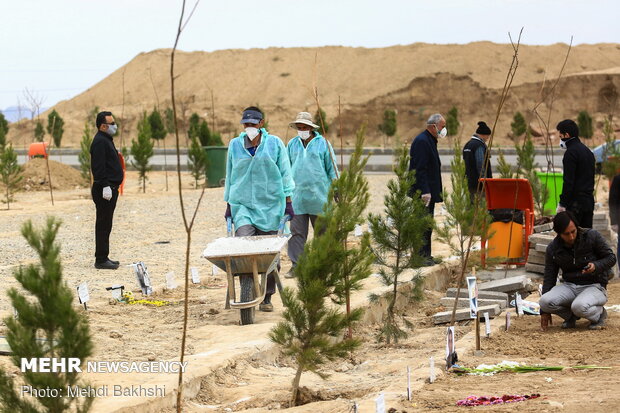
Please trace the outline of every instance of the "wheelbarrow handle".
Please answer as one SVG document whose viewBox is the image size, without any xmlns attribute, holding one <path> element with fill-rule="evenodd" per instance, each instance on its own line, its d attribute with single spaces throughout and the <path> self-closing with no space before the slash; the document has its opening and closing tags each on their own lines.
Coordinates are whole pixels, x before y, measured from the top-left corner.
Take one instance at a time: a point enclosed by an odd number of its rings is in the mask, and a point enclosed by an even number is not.
<svg viewBox="0 0 620 413">
<path fill-rule="evenodd" d="M 287 214 L 288 215 L 284 215 L 280 221 L 277 235 L 279 236 L 283 235 L 285 227 L 286 222 L 290 220 L 291 220 L 291 216 Z"/>
<path fill-rule="evenodd" d="M 234 236 L 233 231 L 233 226 L 232 217 L 228 217 L 226 218 L 227 226 L 227 236 L 230 237 Z"/>
</svg>

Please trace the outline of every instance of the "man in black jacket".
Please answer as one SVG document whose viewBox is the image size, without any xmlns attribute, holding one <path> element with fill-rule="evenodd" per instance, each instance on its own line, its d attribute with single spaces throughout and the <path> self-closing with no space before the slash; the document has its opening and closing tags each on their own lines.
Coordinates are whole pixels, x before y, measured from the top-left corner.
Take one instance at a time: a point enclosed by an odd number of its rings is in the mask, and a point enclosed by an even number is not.
<svg viewBox="0 0 620 413">
<path fill-rule="evenodd" d="M 492 173 L 486 143 L 490 137 L 492 131 L 484 121 L 479 121 L 477 130 L 470 140 L 466 144 L 463 149 L 463 159 L 465 164 L 468 187 L 472 202 L 477 192 L 481 192 L 482 196 L 484 196 L 483 186 L 479 183 L 479 178 L 492 178 Z"/>
<path fill-rule="evenodd" d="M 90 147 L 91 165 L 93 180 L 91 195 L 96 207 L 96 216 L 95 235 L 96 239 L 95 262 L 95 269 L 117 269 L 119 265 L 118 261 L 109 260 L 109 237 L 111 232 L 114 212 L 118 197 L 118 189 L 123 180 L 124 176 L 118 153 L 113 142 L 113 137 L 118 129 L 111 112 L 100 112 L 96 118 L 97 132 Z"/>
<path fill-rule="evenodd" d="M 566 150 L 563 159 L 563 189 L 556 212 L 568 210 L 574 214 L 582 228 L 592 228 L 594 206 L 595 158 L 591 150 L 578 139 L 579 129 L 576 123 L 569 118 L 558 123 L 557 128 L 561 139 L 560 146 Z"/>
<path fill-rule="evenodd" d="M 437 113 L 430 116 L 428 120 L 426 129 L 413 140 L 410 150 L 410 170 L 415 170 L 415 183 L 410 190 L 410 196 L 415 196 L 418 191 L 427 208 L 428 212 L 432 217 L 434 214 L 435 203 L 443 201 L 442 195 L 441 163 L 437 148 L 438 138 L 443 138 L 447 135 L 446 122 L 442 115 Z M 429 266 L 435 265 L 431 252 L 432 227 L 424 233 L 424 245 L 420 252 L 422 256 L 426 258 L 424 265 Z"/>
<path fill-rule="evenodd" d="M 556 314 L 565 319 L 561 328 L 574 328 L 577 319 L 586 317 L 590 322 L 589 329 L 600 329 L 604 327 L 607 313 L 603 306 L 607 301 L 606 284 L 613 275 L 612 268 L 616 262 L 616 257 L 600 233 L 592 229 L 580 228 L 574 215 L 569 211 L 562 211 L 553 218 L 553 229 L 558 235 L 546 248 L 545 269 L 542 296 L 539 302 L 541 311 L 541 329 L 546 330 L 551 321 L 551 314 Z M 561 268 L 563 283 L 556 285 L 558 273 Z"/>
</svg>

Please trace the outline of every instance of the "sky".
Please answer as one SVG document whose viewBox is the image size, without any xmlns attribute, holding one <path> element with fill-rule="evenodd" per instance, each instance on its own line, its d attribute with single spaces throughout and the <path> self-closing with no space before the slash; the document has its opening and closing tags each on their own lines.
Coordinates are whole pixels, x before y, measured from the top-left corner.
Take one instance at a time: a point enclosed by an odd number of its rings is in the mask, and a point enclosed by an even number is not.
<svg viewBox="0 0 620 413">
<path fill-rule="evenodd" d="M 508 43 L 508 31 L 515 37 L 524 26 L 522 43 L 536 45 L 568 43 L 573 35 L 573 44 L 594 43 L 620 43 L 620 2 L 616 0 L 398 0 L 315 0 L 311 1 L 279 0 L 201 0 L 181 37 L 178 48 L 185 51 L 210 51 L 235 48 L 304 47 L 335 45 L 373 48 L 422 42 L 444 44 L 487 40 L 500 43 Z M 24 92 L 26 88 L 47 107 L 77 95 L 98 82 L 142 52 L 172 47 L 178 24 L 182 0 L 0 0 L 0 37 L 1 41 L 0 78 L 0 110 L 17 105 L 18 100 L 25 101 Z M 196 0 L 187 0 L 188 14 Z"/>
</svg>

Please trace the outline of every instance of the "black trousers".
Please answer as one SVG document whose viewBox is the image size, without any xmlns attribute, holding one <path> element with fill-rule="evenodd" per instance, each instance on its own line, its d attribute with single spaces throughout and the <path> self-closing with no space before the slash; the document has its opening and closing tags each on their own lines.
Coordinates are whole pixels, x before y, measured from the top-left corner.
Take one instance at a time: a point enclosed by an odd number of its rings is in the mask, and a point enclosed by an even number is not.
<svg viewBox="0 0 620 413">
<path fill-rule="evenodd" d="M 91 195 L 96 207 L 96 214 L 95 233 L 96 245 L 95 254 L 96 262 L 100 263 L 109 260 L 109 239 L 112 228 L 113 220 L 113 216 L 119 194 L 117 185 L 111 185 L 112 191 L 112 198 L 108 201 L 103 198 L 102 193 L 104 187 L 95 183 L 91 189 Z"/>
<path fill-rule="evenodd" d="M 593 224 L 593 214 L 594 210 L 593 205 L 593 201 L 576 200 L 566 209 L 573 213 L 578 222 L 580 227 L 585 228 L 592 228 Z"/>
<path fill-rule="evenodd" d="M 277 231 L 269 231 L 265 232 L 251 225 L 244 225 L 236 229 L 235 235 L 239 237 L 249 236 L 266 235 L 273 235 L 277 234 Z M 271 296 L 275 293 L 276 289 L 276 285 L 275 278 L 273 272 L 272 272 L 267 275 L 267 281 L 265 297 L 265 302 L 269 303 Z M 281 268 L 279 259 L 278 258 L 277 269 L 279 273 Z"/>
<path fill-rule="evenodd" d="M 431 244 L 433 228 L 432 225 L 424 234 L 423 239 L 424 237 L 424 243 L 420 250 L 420 256 L 429 258 L 432 256 L 431 251 Z M 435 202 L 431 201 L 427 207 L 427 211 L 430 215 L 432 219 L 434 216 Z"/>
</svg>

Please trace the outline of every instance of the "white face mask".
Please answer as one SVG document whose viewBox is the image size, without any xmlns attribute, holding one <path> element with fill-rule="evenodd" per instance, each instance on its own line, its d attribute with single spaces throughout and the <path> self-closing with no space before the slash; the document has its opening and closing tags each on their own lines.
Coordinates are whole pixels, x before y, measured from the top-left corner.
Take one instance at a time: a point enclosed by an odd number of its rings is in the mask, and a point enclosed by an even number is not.
<svg viewBox="0 0 620 413">
<path fill-rule="evenodd" d="M 444 127 L 440 130 L 439 131 L 437 125 L 435 125 L 435 127 L 437 131 L 438 138 L 445 138 L 447 135 L 447 131 L 446 127 Z"/>
<path fill-rule="evenodd" d="M 254 140 L 258 135 L 259 134 L 259 130 L 257 128 L 253 127 L 248 127 L 244 129 L 247 135 L 250 140 Z"/>
<path fill-rule="evenodd" d="M 107 127 L 106 133 L 111 136 L 113 136 L 116 134 L 117 130 L 117 126 L 116 124 L 112 125 L 108 124 L 108 129 Z"/>
<path fill-rule="evenodd" d="M 561 146 L 559 147 L 565 150 L 567 149 L 566 142 L 564 140 L 560 140 L 559 146 Z"/>
<path fill-rule="evenodd" d="M 298 133 L 301 139 L 306 140 L 311 136 L 311 132 L 309 131 L 304 131 L 298 130 Z"/>
</svg>

